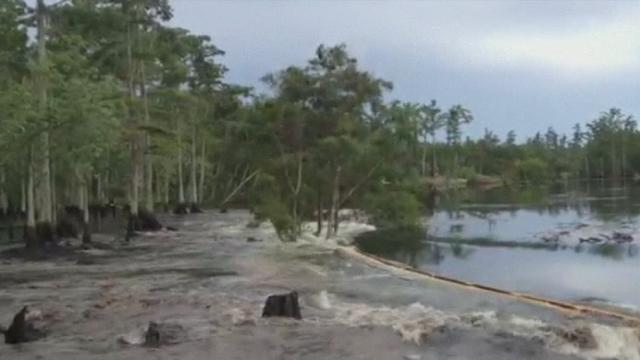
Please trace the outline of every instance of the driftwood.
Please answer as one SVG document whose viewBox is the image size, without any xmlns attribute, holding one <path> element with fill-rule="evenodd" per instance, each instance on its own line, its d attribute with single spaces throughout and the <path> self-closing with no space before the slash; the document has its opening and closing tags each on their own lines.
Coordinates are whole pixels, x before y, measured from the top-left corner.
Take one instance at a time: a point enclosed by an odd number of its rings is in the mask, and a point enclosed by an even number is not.
<svg viewBox="0 0 640 360">
<path fill-rule="evenodd" d="M 267 299 L 263 310 L 262 317 L 290 317 L 296 319 L 302 319 L 297 292 L 293 291 L 286 294 L 270 295 Z"/>
</svg>

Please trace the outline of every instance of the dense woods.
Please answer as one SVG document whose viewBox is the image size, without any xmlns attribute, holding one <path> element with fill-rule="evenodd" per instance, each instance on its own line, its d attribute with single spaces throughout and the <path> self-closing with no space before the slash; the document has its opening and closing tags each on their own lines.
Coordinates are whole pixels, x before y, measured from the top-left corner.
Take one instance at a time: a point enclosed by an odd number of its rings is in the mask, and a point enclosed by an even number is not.
<svg viewBox="0 0 640 360">
<path fill-rule="evenodd" d="M 474 183 L 490 176 L 514 186 L 562 180 L 598 178 L 619 181 L 635 177 L 640 166 L 640 134 L 632 117 L 613 107 L 583 125 L 577 123 L 573 134 L 559 134 L 551 129 L 518 142 L 513 131 L 503 140 L 488 129 L 480 139 L 463 138 L 464 126 L 473 120 L 473 112 L 462 105 L 443 107 L 433 100 L 417 103 L 392 101 L 392 83 L 362 68 L 344 45 L 319 46 L 308 62 L 273 71 L 261 79 L 270 89 L 262 94 L 249 87 L 226 82 L 222 51 L 207 37 L 167 25 L 173 14 L 168 0 L 69 0 L 47 5 L 41 0 L 32 9 L 22 0 L 0 1 L 0 213 L 25 226 L 24 238 L 27 248 L 38 249 L 53 241 L 66 205 L 80 208 L 86 242 L 90 242 L 91 207 L 115 202 L 127 209 L 130 227 L 138 230 L 153 212 L 170 210 L 182 213 L 196 211 L 202 206 L 224 208 L 238 206 L 251 208 L 258 220 L 271 220 L 283 240 L 293 241 L 303 232 L 303 222 L 315 221 L 317 233 L 329 237 L 339 231 L 339 209 L 364 208 L 379 225 L 415 224 L 437 177 L 462 178 Z"/>
</svg>

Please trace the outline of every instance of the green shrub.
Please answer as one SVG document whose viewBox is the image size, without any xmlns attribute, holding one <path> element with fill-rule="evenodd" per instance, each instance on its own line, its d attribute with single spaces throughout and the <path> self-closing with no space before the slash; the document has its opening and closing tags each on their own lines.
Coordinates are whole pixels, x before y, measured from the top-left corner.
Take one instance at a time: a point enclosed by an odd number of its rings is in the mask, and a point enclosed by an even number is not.
<svg viewBox="0 0 640 360">
<path fill-rule="evenodd" d="M 259 204 L 255 209 L 255 216 L 256 220 L 269 219 L 273 225 L 280 240 L 290 242 L 296 241 L 299 234 L 298 226 L 290 215 L 287 206 L 279 199 L 274 196 L 269 196 L 262 199 Z"/>
<path fill-rule="evenodd" d="M 373 224 L 380 228 L 385 228 L 403 226 L 409 227 L 418 225 L 423 208 L 416 196 L 409 192 L 400 190 L 392 190 L 369 194 L 365 200 L 365 208 Z"/>
</svg>

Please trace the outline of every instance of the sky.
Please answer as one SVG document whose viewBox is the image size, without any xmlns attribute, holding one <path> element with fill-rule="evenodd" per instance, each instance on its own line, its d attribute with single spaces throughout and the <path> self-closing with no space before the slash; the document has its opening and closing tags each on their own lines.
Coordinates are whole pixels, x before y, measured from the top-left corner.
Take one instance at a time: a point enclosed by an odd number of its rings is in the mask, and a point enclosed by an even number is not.
<svg viewBox="0 0 640 360">
<path fill-rule="evenodd" d="M 395 89 L 386 97 L 403 101 L 426 102 L 435 98 L 443 108 L 460 103 L 473 112 L 476 120 L 465 129 L 466 136 L 481 137 L 486 127 L 502 137 L 510 130 L 515 130 L 520 139 L 553 126 L 557 131 L 569 133 L 576 122 L 585 123 L 611 107 L 618 107 L 640 119 L 640 1 L 364 1 L 266 1 L 171 0 L 174 11 L 173 25 L 188 29 L 194 33 L 209 35 L 217 46 L 227 52 L 221 61 L 230 69 L 227 78 L 230 82 L 261 87 L 259 79 L 264 75 L 292 65 L 304 65 L 319 44 L 346 43 L 350 53 L 357 58 L 361 67 L 377 76 L 393 82 Z"/>
</svg>

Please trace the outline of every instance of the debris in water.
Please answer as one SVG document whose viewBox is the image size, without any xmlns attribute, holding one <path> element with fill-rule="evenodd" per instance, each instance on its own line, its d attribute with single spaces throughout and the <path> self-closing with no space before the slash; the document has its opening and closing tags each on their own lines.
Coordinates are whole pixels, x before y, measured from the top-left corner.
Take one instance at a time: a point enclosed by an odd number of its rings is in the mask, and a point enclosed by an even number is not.
<svg viewBox="0 0 640 360">
<path fill-rule="evenodd" d="M 263 310 L 262 317 L 291 317 L 298 320 L 302 318 L 298 300 L 298 295 L 296 291 L 293 291 L 287 294 L 270 295 L 267 299 Z"/>
<path fill-rule="evenodd" d="M 5 343 L 10 344 L 16 344 L 25 342 L 34 341 L 45 336 L 45 332 L 35 327 L 33 320 L 39 319 L 42 316 L 40 312 L 34 312 L 31 315 L 29 309 L 26 305 L 21 311 L 16 314 L 9 328 L 4 333 L 5 339 Z"/>
<path fill-rule="evenodd" d="M 579 327 L 572 329 L 555 329 L 555 333 L 562 338 L 568 342 L 576 345 L 580 349 L 595 349 L 599 346 L 590 328 L 586 327 Z"/>
</svg>

